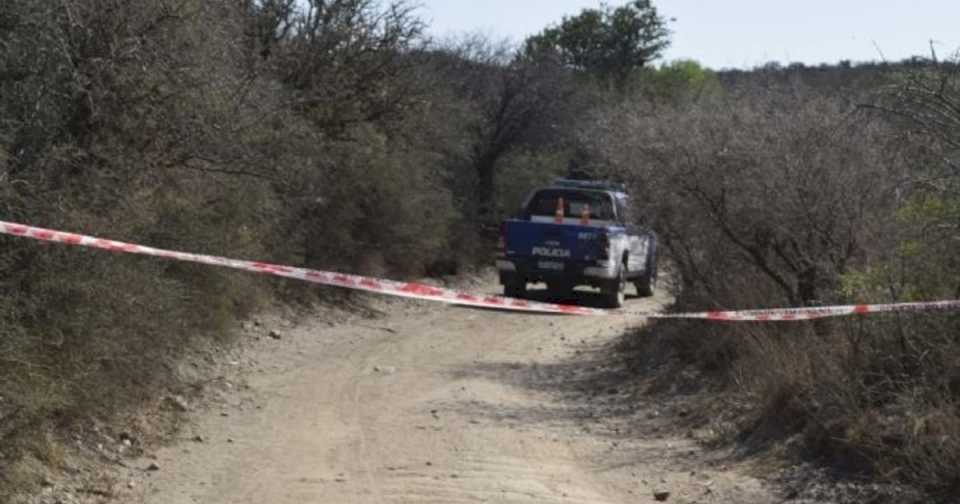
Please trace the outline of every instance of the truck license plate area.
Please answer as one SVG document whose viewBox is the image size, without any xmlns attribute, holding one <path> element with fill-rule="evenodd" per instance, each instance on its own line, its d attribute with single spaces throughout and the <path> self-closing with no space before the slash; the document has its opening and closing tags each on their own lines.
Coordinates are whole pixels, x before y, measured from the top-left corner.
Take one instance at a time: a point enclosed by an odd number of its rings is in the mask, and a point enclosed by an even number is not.
<svg viewBox="0 0 960 504">
<path fill-rule="evenodd" d="M 537 261 L 537 267 L 542 270 L 555 271 L 564 271 L 564 262 L 548 261 Z"/>
</svg>

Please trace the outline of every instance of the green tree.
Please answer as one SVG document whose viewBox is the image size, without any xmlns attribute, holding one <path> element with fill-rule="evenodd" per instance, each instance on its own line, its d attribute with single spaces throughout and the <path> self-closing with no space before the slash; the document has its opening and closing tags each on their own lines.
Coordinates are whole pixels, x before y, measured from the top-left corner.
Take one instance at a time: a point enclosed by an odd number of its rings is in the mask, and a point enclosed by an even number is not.
<svg viewBox="0 0 960 504">
<path fill-rule="evenodd" d="M 683 100 L 718 93 L 721 89 L 719 80 L 714 72 L 701 66 L 698 62 L 691 60 L 676 60 L 669 63 L 662 64 L 659 68 L 646 70 L 640 85 L 655 102 L 664 102 L 677 103 Z"/>
<path fill-rule="evenodd" d="M 623 85 L 635 69 L 643 67 L 660 56 L 669 45 L 669 31 L 664 20 L 650 0 L 635 0 L 616 8 L 603 4 L 597 9 L 585 9 L 578 15 L 564 18 L 558 26 L 551 26 L 526 40 L 525 55 L 532 58 L 556 57 L 565 65 Z"/>
</svg>

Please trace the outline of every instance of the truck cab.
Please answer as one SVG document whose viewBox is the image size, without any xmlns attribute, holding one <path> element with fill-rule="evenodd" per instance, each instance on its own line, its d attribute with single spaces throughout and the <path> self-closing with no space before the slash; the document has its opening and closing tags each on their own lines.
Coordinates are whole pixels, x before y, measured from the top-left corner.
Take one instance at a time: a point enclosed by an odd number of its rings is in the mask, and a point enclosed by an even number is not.
<svg viewBox="0 0 960 504">
<path fill-rule="evenodd" d="M 525 296 L 528 283 L 545 282 L 551 294 L 565 295 L 578 286 L 588 286 L 600 289 L 608 306 L 618 308 L 623 306 L 627 282 L 634 283 L 639 296 L 653 295 L 657 278 L 656 237 L 652 231 L 635 222 L 629 197 L 622 185 L 597 181 L 582 181 L 562 179 L 530 193 L 519 215 L 503 222 L 496 265 L 505 296 L 521 298 Z"/>
</svg>

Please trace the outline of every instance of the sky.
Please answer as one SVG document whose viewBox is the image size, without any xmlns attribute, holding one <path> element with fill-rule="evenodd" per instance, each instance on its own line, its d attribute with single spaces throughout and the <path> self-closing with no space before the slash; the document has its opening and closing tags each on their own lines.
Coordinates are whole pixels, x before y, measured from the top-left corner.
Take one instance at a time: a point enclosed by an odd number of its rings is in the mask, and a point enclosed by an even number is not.
<svg viewBox="0 0 960 504">
<path fill-rule="evenodd" d="M 960 49 L 960 0 L 653 0 L 662 17 L 676 19 L 670 23 L 672 46 L 664 55 L 664 60 L 693 59 L 711 68 L 749 68 L 773 61 L 784 63 L 801 62 L 806 64 L 835 63 L 845 59 L 857 62 L 881 60 L 896 61 L 915 55 L 930 56 L 931 39 L 939 56 L 951 55 Z M 496 39 L 510 39 L 517 42 L 568 15 L 576 14 L 583 8 L 599 6 L 600 0 L 420 0 L 420 15 L 431 23 L 430 34 L 440 38 L 465 32 L 481 33 Z M 610 5 L 621 5 L 625 0 L 611 0 Z"/>
</svg>

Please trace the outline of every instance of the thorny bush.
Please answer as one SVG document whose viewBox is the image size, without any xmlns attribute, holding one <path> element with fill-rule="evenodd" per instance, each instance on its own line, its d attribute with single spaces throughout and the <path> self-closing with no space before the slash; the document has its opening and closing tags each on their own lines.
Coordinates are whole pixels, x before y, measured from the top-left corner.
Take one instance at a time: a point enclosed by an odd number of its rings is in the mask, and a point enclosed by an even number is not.
<svg viewBox="0 0 960 504">
<path fill-rule="evenodd" d="M 864 92 L 854 95 L 809 88 L 796 78 L 784 85 L 745 84 L 667 107 L 638 102 L 600 113 L 584 135 L 609 172 L 631 182 L 644 214 L 658 231 L 672 261 L 678 309 L 742 308 L 941 299 L 958 295 L 956 176 L 949 142 L 920 128 L 913 128 L 861 104 L 881 102 L 884 97 Z M 727 382 L 727 395 L 750 398 L 751 407 L 740 425 L 739 438 L 760 448 L 792 438 L 799 454 L 850 472 L 916 484 L 939 496 L 960 490 L 956 468 L 960 460 L 960 360 L 960 316 L 933 313 L 786 325 L 682 325 L 683 330 L 641 346 L 644 354 L 673 356 Z M 897 79 L 886 77 L 882 83 L 899 92 L 918 92 L 912 79 L 905 91 Z M 930 89 L 951 92 L 949 100 L 960 98 L 951 86 Z M 911 112 L 915 102 L 893 99 Z"/>
</svg>

